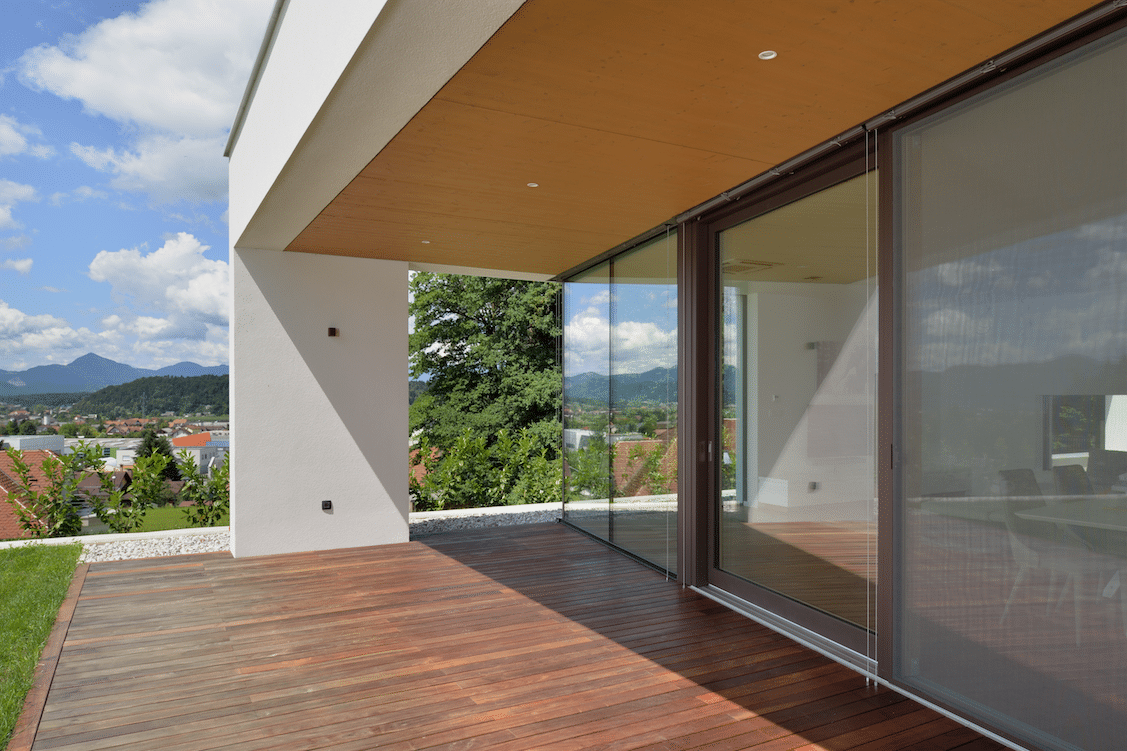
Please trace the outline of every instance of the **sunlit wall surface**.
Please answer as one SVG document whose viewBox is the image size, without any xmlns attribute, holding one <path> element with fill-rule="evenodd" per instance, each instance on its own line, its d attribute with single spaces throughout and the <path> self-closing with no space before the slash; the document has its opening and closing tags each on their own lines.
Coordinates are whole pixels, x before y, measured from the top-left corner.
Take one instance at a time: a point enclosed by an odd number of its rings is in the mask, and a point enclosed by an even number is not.
<svg viewBox="0 0 1127 751">
<path fill-rule="evenodd" d="M 900 509 L 897 671 L 904 681 L 1042 748 L 1122 749 L 1127 714 L 1127 443 L 1127 203 L 1127 40 L 1120 32 L 899 132 L 895 140 L 903 294 Z"/>
<path fill-rule="evenodd" d="M 563 343 L 565 478 L 565 520 L 669 571 L 676 572 L 677 498 L 676 494 L 677 336 L 677 234 L 670 232 L 564 283 L 564 339 Z"/>
</svg>

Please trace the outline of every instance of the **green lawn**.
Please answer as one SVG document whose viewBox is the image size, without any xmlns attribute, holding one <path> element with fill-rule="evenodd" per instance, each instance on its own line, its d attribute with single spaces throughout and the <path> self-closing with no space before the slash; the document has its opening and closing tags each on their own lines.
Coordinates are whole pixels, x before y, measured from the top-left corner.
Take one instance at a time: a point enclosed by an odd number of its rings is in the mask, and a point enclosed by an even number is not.
<svg viewBox="0 0 1127 751">
<path fill-rule="evenodd" d="M 190 528 L 184 508 L 179 507 L 167 506 L 149 508 L 144 517 L 143 522 L 137 532 L 151 532 Z M 229 514 L 224 514 L 218 526 L 229 526 Z M 108 530 L 92 534 L 107 534 Z"/>
<path fill-rule="evenodd" d="M 180 529 L 189 527 L 186 514 L 183 508 L 167 506 L 151 508 L 146 512 L 142 525 L 138 532 L 148 532 Z M 229 515 L 224 515 L 219 526 L 229 526 Z"/>
<path fill-rule="evenodd" d="M 73 576 L 81 549 L 79 544 L 63 546 L 40 545 L 0 550 L 0 747 L 6 747 L 19 716 L 26 695 L 32 684 L 35 668 Z"/>
</svg>

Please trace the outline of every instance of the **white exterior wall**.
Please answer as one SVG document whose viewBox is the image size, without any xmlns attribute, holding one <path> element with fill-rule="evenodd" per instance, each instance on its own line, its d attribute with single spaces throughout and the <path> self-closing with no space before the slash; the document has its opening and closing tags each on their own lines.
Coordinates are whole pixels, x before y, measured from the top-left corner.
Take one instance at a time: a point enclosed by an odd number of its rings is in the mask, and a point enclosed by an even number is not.
<svg viewBox="0 0 1127 751">
<path fill-rule="evenodd" d="M 408 539 L 407 263 L 237 248 L 232 257 L 235 313 L 232 328 L 232 551 L 236 557 L 404 542 Z M 332 512 L 321 511 L 321 500 L 332 500 Z M 336 326 L 340 336 L 330 339 L 327 328 Z"/>
<path fill-rule="evenodd" d="M 233 287 L 231 378 L 232 440 L 232 548 L 236 557 L 399 542 L 408 540 L 407 451 L 407 263 L 281 252 L 509 18 L 525 0 L 451 0 L 439 9 L 429 0 L 287 0 L 230 147 L 230 226 Z M 333 500 L 332 514 L 321 511 L 321 500 Z M 328 338 L 327 327 L 339 327 L 340 338 Z"/>
<path fill-rule="evenodd" d="M 37 450 L 46 450 L 61 454 L 65 451 L 65 437 L 60 435 L 24 436 L 11 436 L 0 436 L 0 440 L 5 446 L 24 451 Z"/>
</svg>

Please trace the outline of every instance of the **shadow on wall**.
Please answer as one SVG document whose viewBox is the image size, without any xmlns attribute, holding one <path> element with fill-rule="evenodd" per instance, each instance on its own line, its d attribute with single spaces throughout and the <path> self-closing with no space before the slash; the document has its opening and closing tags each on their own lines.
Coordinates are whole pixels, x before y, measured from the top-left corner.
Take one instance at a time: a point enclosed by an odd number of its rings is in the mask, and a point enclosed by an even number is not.
<svg viewBox="0 0 1127 751">
<path fill-rule="evenodd" d="M 332 499 L 338 526 L 332 547 L 406 540 L 408 512 L 406 472 L 407 402 L 406 263 L 260 250 L 237 250 L 232 388 L 236 474 L 256 511 L 260 502 L 287 511 L 286 528 L 322 523 L 321 499 Z M 362 529 L 339 528 L 354 511 L 364 515 L 355 519 Z M 255 518 L 251 524 L 272 524 Z"/>
</svg>

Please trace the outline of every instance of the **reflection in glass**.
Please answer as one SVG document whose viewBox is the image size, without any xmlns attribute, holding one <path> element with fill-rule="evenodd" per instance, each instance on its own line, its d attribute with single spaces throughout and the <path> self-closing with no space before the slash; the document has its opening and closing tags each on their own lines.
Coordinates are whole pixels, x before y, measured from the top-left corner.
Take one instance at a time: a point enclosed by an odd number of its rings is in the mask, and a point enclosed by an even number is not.
<svg viewBox="0 0 1127 751">
<path fill-rule="evenodd" d="M 677 496 L 676 492 L 677 336 L 676 235 L 671 232 L 565 283 L 564 376 L 565 465 L 565 517 L 568 521 L 668 571 L 676 573 Z"/>
<path fill-rule="evenodd" d="M 1127 418 L 1127 192 L 1127 106 L 1122 75 L 1127 66 L 1127 46 L 1122 35 L 1078 52 L 900 133 L 896 141 L 903 269 L 902 441 L 901 590 L 897 671 L 906 680 L 971 713 L 1045 746 L 1104 750 L 1121 745 L 1127 697 L 1127 597 Z"/>
<path fill-rule="evenodd" d="M 863 175 L 721 232 L 719 242 L 722 271 L 722 420 L 721 491 L 718 537 L 718 568 L 851 623 L 873 630 L 875 571 L 875 475 L 874 462 L 876 299 L 874 237 L 876 176 Z"/>
<path fill-rule="evenodd" d="M 609 456 L 607 439 L 610 413 L 609 390 L 610 346 L 610 262 L 600 265 L 566 282 L 563 287 L 564 334 L 563 341 L 564 513 L 567 521 L 602 539 L 610 539 L 610 485 Z"/>
</svg>

